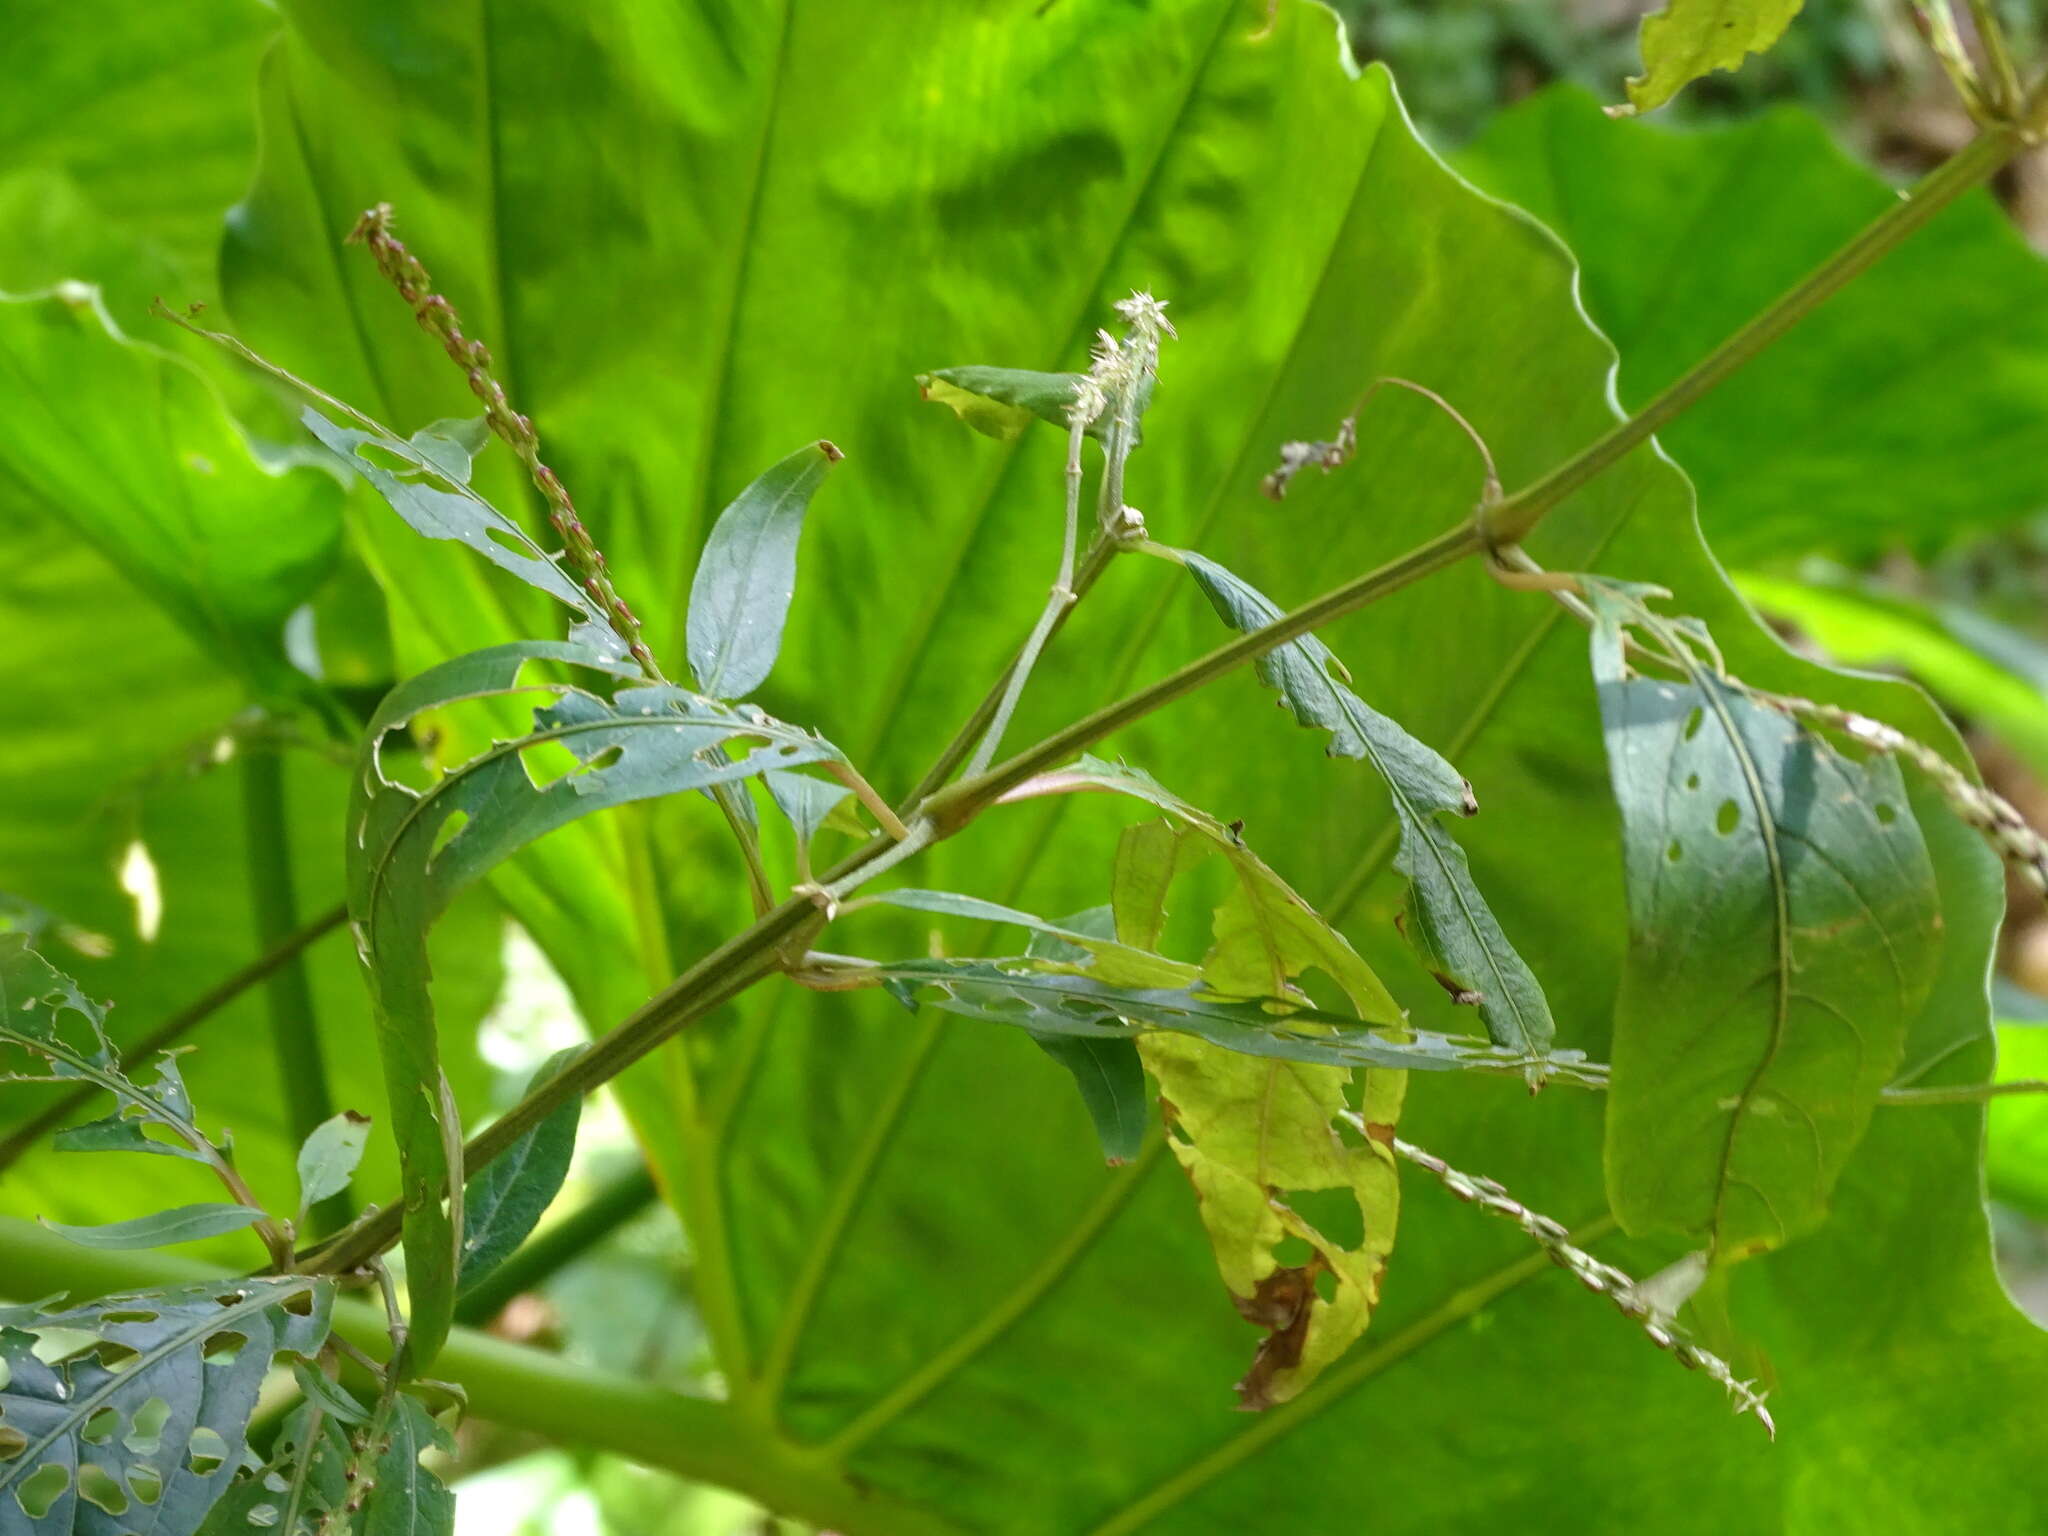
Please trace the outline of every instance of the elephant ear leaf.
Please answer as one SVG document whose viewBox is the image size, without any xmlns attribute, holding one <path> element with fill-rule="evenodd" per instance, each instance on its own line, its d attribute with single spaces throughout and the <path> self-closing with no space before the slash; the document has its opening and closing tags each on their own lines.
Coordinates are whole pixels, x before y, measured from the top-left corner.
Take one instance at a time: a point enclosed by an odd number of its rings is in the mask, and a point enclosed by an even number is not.
<svg viewBox="0 0 2048 1536">
<path fill-rule="evenodd" d="M 1931 861 L 1893 758 L 1875 753 L 1858 761 L 1692 656 L 1702 632 L 1650 614 L 1634 592 L 1588 580 L 1597 615 L 1592 658 L 1610 772 L 1624 833 L 1630 943 L 1616 1005 L 1605 1155 L 1609 1193 L 1617 1217 L 1630 1232 L 1670 1231 L 1706 1241 L 1720 1264 L 1776 1247 L 1823 1221 L 1829 1195 L 1901 1059 L 1907 1030 L 1933 981 L 1943 928 Z M 1630 624 L 1681 665 L 1680 682 L 1634 675 L 1624 647 Z"/>
<path fill-rule="evenodd" d="M 325 1280 L 297 1277 L 232 1281 L 123 1294 L 64 1311 L 38 1305 L 0 1309 L 0 1511 L 0 1528 L 25 1536 L 55 1536 L 134 1529 L 193 1532 L 228 1488 L 244 1458 L 246 1428 L 271 1365 L 281 1355 L 312 1357 L 327 1339 L 332 1288 Z"/>
</svg>

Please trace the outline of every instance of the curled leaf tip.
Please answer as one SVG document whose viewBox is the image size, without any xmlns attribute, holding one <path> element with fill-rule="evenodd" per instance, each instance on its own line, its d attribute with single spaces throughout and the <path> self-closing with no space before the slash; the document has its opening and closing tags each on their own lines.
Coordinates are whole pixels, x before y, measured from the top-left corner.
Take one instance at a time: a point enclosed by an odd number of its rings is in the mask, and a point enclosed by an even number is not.
<svg viewBox="0 0 2048 1536">
<path fill-rule="evenodd" d="M 844 452 L 829 440 L 819 440 L 816 445 L 819 452 L 825 457 L 828 462 L 835 463 L 842 461 L 845 457 Z"/>
</svg>

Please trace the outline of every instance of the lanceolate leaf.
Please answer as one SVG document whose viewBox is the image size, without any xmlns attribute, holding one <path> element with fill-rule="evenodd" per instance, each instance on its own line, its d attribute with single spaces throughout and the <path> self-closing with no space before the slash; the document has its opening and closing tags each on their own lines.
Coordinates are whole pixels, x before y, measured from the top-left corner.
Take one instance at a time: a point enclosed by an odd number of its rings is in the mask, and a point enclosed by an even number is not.
<svg viewBox="0 0 2048 1536">
<path fill-rule="evenodd" d="M 522 671 L 534 662 L 553 662 L 618 677 L 624 670 L 607 656 L 566 642 L 532 642 L 491 648 L 430 669 L 393 690 L 381 705 L 366 735 L 348 818 L 350 909 L 376 1010 L 392 1119 L 404 1171 L 408 1276 L 412 1307 L 408 1362 L 416 1370 L 433 1358 L 449 1326 L 460 1263 L 459 1218 L 443 1207 L 460 1130 L 447 1111 L 427 973 L 426 931 L 457 892 L 533 840 L 592 811 L 839 757 L 823 739 L 760 714 L 669 687 L 622 687 L 610 699 L 569 685 L 534 685 L 554 700 L 536 711 L 532 733 L 497 745 L 418 792 L 386 779 L 379 760 L 385 738 L 428 711 L 458 702 L 520 691 Z M 526 754 L 554 746 L 566 749 L 576 765 L 544 785 L 535 782 Z M 748 757 L 734 761 L 723 749 L 744 742 L 757 744 Z"/>
<path fill-rule="evenodd" d="M 1623 654 L 1625 606 L 1596 589 L 1601 615 L 1592 653 L 1612 780 L 1625 834 L 1630 943 L 1616 1007 L 1612 1088 L 1606 1124 L 1606 1174 L 1614 1212 L 1631 1232 L 1670 1231 L 1708 1240 L 1719 1263 L 1777 1247 L 1823 1221 L 1830 1193 L 1901 1058 L 1906 1029 L 1925 997 L 1941 950 L 1941 917 L 1929 857 L 1894 760 L 1874 754 L 1860 763 L 1709 671 L 1694 667 L 1684 684 L 1630 676 Z"/>
<path fill-rule="evenodd" d="M 951 892 L 899 890 L 872 895 L 874 904 L 989 923 L 1014 925 L 1074 947 L 1080 953 L 1073 957 L 1092 978 L 1114 986 L 1163 987 L 1186 986 L 1198 978 L 1197 968 L 1118 942 L 1115 937 L 1078 930 L 999 904 Z"/>
<path fill-rule="evenodd" d="M 327 1536 L 355 1487 L 347 1480 L 353 1454 L 348 1427 L 366 1416 L 340 1388 L 302 1363 L 293 1372 L 310 1399 L 287 1415 L 278 1433 L 269 1462 L 259 1467 L 244 1466 L 233 1484 L 215 1506 L 198 1536 Z M 333 1410 L 343 1402 L 356 1417 L 345 1417 Z"/>
<path fill-rule="evenodd" d="M 446 1536 L 454 1529 L 455 1495 L 420 1460 L 430 1451 L 453 1452 L 455 1442 L 418 1401 L 401 1393 L 390 1402 L 382 1426 L 389 1442 L 375 1462 L 375 1481 L 365 1500 L 359 1530 L 360 1536 Z"/>
<path fill-rule="evenodd" d="M 1663 9 L 1642 19 L 1639 38 L 1645 73 L 1627 80 L 1629 105 L 1620 112 L 1647 111 L 1663 105 L 1687 84 L 1714 71 L 1739 69 L 1749 54 L 1763 52 L 1774 46 L 1802 5 L 1804 0 L 1669 0 Z"/>
<path fill-rule="evenodd" d="M 903 960 L 861 969 L 857 974 L 880 983 L 907 1006 L 930 1005 L 961 1016 L 1017 1026 L 1039 1034 L 1095 1038 L 1130 1038 L 1154 1030 L 1186 1034 L 1237 1053 L 1312 1064 L 1520 1074 L 1533 1068 L 1564 1082 L 1599 1087 L 1606 1070 L 1575 1052 L 1552 1053 L 1539 1060 L 1508 1051 L 1479 1038 L 1363 1026 L 1355 1018 L 1277 999 L 1226 998 L 1199 988 L 1118 988 L 1084 976 L 1047 970 L 1042 960 L 1019 958 Z"/>
<path fill-rule="evenodd" d="M 917 377 L 922 398 L 948 406 L 971 428 L 1000 440 L 1015 439 L 1035 418 L 1066 428 L 1069 409 L 1084 375 L 972 365 L 940 369 Z M 1089 436 L 1100 438 L 1107 429 L 1107 420 L 1100 418 L 1086 429 Z"/>
<path fill-rule="evenodd" d="M 468 1291 L 510 1256 L 534 1229 L 561 1188 L 571 1165 L 580 1118 L 581 1098 L 571 1097 L 468 1181 L 464 1196 L 462 1249 L 458 1289 Z M 554 1055 L 535 1075 L 531 1087 L 540 1087 L 578 1053 L 578 1047 Z"/>
<path fill-rule="evenodd" d="M 193 1532 L 226 1489 L 242 1459 L 247 1424 L 272 1361 L 281 1352 L 310 1357 L 326 1341 L 331 1290 L 324 1280 L 293 1278 L 220 1282 L 114 1296 L 69 1311 L 17 1306 L 0 1312 L 0 1524 L 13 1536 L 89 1536 L 134 1530 Z M 38 1349 L 39 1338 L 61 1337 L 61 1350 Z"/>
<path fill-rule="evenodd" d="M 111 1250 L 141 1250 L 191 1242 L 248 1227 L 263 1219 L 263 1213 L 247 1206 L 224 1203 L 202 1203 L 175 1207 L 131 1220 L 95 1226 L 75 1226 L 45 1221 L 50 1230 L 83 1247 Z"/>
<path fill-rule="evenodd" d="M 1444 759 L 1345 686 L 1348 675 L 1328 647 L 1311 633 L 1276 649 L 1257 663 L 1260 677 L 1301 724 L 1331 732 L 1330 755 L 1369 759 L 1388 785 L 1401 833 L 1395 868 L 1410 880 L 1404 935 L 1455 1001 L 1476 1006 L 1491 1038 L 1501 1045 L 1540 1055 L 1554 1037 L 1554 1025 L 1542 987 L 1505 934 L 1472 878 L 1465 854 L 1439 818 L 1447 814 L 1471 816 L 1479 809 L 1468 784 Z M 1268 598 L 1221 566 L 1191 551 L 1174 551 L 1227 624 L 1243 633 L 1264 626 L 1282 615 Z"/>
<path fill-rule="evenodd" d="M 690 595 L 687 629 L 690 664 L 702 690 L 716 698 L 741 698 L 753 692 L 768 676 L 779 652 L 787 612 L 794 591 L 798 545 L 808 505 L 832 465 L 844 457 L 833 444 L 820 440 L 786 457 L 755 480 L 720 514 L 697 566 Z"/>
<path fill-rule="evenodd" d="M 300 1188 L 300 1208 L 301 1212 L 347 1188 L 364 1151 L 371 1125 L 367 1117 L 352 1111 L 343 1111 L 314 1129 L 300 1149 L 297 1164 Z"/>
<path fill-rule="evenodd" d="M 104 1029 L 106 1006 L 87 998 L 74 980 L 59 972 L 28 947 L 27 933 L 0 933 L 0 1045 L 15 1048 L 0 1055 L 0 1081 L 85 1082 L 109 1091 L 117 1101 L 116 1111 L 100 1120 L 59 1132 L 53 1141 L 63 1151 L 127 1150 L 207 1161 L 205 1139 L 194 1122 L 192 1105 L 172 1055 L 161 1057 L 155 1082 L 143 1085 L 126 1075 Z M 169 1131 L 178 1141 L 151 1139 L 144 1131 L 152 1123 Z"/>
<path fill-rule="evenodd" d="M 1036 1045 L 1071 1074 L 1097 1132 L 1106 1162 L 1112 1166 L 1127 1164 L 1138 1156 L 1148 1124 L 1144 1068 L 1137 1048 L 1133 1041 L 1033 1034 Z"/>
</svg>

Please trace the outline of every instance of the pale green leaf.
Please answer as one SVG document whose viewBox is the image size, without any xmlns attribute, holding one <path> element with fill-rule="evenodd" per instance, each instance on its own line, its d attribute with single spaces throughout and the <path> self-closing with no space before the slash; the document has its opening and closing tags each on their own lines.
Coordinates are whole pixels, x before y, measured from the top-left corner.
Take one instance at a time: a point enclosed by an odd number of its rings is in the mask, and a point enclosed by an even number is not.
<svg viewBox="0 0 2048 1536">
<path fill-rule="evenodd" d="M 1644 73 L 1627 81 L 1629 105 L 1616 114 L 1651 110 L 1665 103 L 1686 85 L 1716 70 L 1737 71 L 1751 53 L 1763 53 L 1775 45 L 1802 6 L 1804 0 L 1668 0 L 1664 8 L 1642 19 L 1639 36 Z"/>
<path fill-rule="evenodd" d="M 222 1203 L 202 1203 L 174 1207 L 130 1220 L 94 1226 L 78 1226 L 46 1221 L 44 1226 L 82 1247 L 109 1250 L 136 1250 L 178 1245 L 246 1228 L 262 1220 L 264 1213 L 248 1206 Z"/>
<path fill-rule="evenodd" d="M 370 1119 L 353 1111 L 344 1110 L 314 1129 L 301 1147 L 297 1161 L 301 1212 L 347 1188 L 363 1155 L 370 1129 Z"/>
<path fill-rule="evenodd" d="M 830 468 L 844 456 L 832 443 L 821 440 L 787 456 L 757 478 L 720 514 L 698 562 L 690 593 L 687 628 L 690 664 L 704 692 L 718 698 L 741 698 L 753 692 L 767 678 L 779 653 L 785 621 L 795 586 L 798 544 L 809 504 Z"/>
</svg>

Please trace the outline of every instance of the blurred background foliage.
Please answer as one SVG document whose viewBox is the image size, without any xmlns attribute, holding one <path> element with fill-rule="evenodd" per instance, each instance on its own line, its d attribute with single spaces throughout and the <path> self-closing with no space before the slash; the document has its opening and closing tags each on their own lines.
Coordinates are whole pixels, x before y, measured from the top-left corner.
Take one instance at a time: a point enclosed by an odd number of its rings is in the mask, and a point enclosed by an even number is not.
<svg viewBox="0 0 2048 1536">
<path fill-rule="evenodd" d="M 1651 125 L 1607 136 L 1598 103 L 1619 100 L 1644 5 L 1630 0 L 1340 0 L 1357 58 L 1389 65 L 1423 134 L 1478 183 L 1552 221 L 1586 267 L 1586 306 L 1623 350 L 1622 397 L 1639 400 L 1830 245 L 1853 214 L 1961 144 L 1970 131 L 1895 0 L 1810 0 L 1782 45 L 1741 72 L 1700 82 Z M 1793 645 L 1819 658 L 1916 678 L 1958 719 L 1989 782 L 2048 825 L 2048 410 L 1953 451 L 1942 415 L 1856 397 L 1866 347 L 1886 345 L 1884 289 L 1864 287 L 1787 344 L 1833 360 L 1833 373 L 1775 356 L 1757 366 L 1803 384 L 1744 383 L 1671 433 L 1672 451 L 1705 488 L 1707 532 L 1746 595 Z M 247 88 L 273 25 L 256 6 L 204 8 L 205 36 L 180 22 L 108 29 L 129 52 L 92 76 L 0 96 L 0 291 L 149 271 L 167 293 L 214 298 L 218 217 L 158 216 L 153 190 L 176 180 L 180 207 L 225 208 L 246 192 L 257 132 L 176 105 Z M 623 1373 L 713 1391 L 709 1347 L 692 1304 L 691 1255 L 672 1211 L 653 1197 L 623 1117 L 601 1097 L 558 1213 L 604 1204 L 613 1235 L 505 1302 L 490 1326 Z M 106 866 L 140 837 L 145 785 L 171 786 L 148 803 L 154 844 L 226 837 L 236 809 L 214 773 L 230 739 L 261 740 L 176 627 L 156 615 L 140 620 L 153 683 L 144 713 L 126 719 L 119 793 L 66 789 L 12 822 L 0 864 Z M 478 1424 L 465 1429 L 460 1529 L 467 1536 L 725 1536 L 793 1530 L 739 1499 L 614 1460 L 559 1450 Z M 1997 201 L 1901 255 L 1877 281 L 1946 285 L 1940 356 L 1912 361 L 1996 382 L 2001 400 L 2035 375 L 2048 402 L 2048 275 L 2024 247 L 2048 245 L 2048 170 L 2036 154 L 2000 178 Z M 567 996 L 532 944 L 480 909 L 458 914 L 437 946 L 448 1028 L 475 1022 L 476 1059 L 456 1062 L 465 1108 L 474 1119 L 511 1103 L 535 1065 L 583 1033 Z M 190 926 L 176 973 L 90 975 L 102 934 L 133 931 L 132 893 L 66 890 L 66 959 L 140 1018 L 160 1014 L 256 950 L 237 896 L 175 918 Z M 0 461 L 19 537 L 46 540 L 8 614 L 58 656 L 79 650 L 95 611 L 150 573 L 117 569 L 112 549 L 65 542 L 34 512 L 37 465 Z M 1986 1165 L 2007 1281 L 2038 1318 L 2048 1318 L 2048 1097 L 1995 1103 Z M 2001 951 L 2001 1077 L 2048 1077 L 2048 907 L 2015 885 Z M 378 587 L 352 551 L 310 602 L 328 681 L 373 692 L 392 671 Z M 1718 197 L 1754 214 L 1734 176 L 1693 177 L 1689 165 L 1752 167 L 1779 188 L 1783 205 L 1749 223 L 1687 215 L 1688 198 Z M 1692 239 L 1711 226 L 1726 249 L 1665 267 L 1634 243 L 1631 217 Z M 35 28 L 92 24 L 47 8 L 0 44 L 0 63 L 18 80 L 49 54 Z M 208 380 L 260 431 L 286 431 L 243 378 L 208 366 Z M 109 318 L 179 359 L 187 340 L 148 323 L 130 282 Z M 334 486 L 300 477 L 297 526 L 334 536 Z M 1585 187 L 1545 179 L 1530 147 L 1569 141 Z M 2002 0 L 2015 37 L 2041 35 L 2037 0 Z M 346 956 L 325 954 L 315 980 L 336 993 L 354 984 Z M 287 1156 L 258 1127 L 237 1127 L 257 1164 Z M 1829 434 L 1855 436 L 1861 459 L 1832 474 Z M 1872 481 L 1869 455 L 1889 451 L 1898 470 Z M 368 1063 L 334 1062 L 346 1093 Z M 333 849 L 307 849 L 302 870 L 325 870 Z M 1750 463 L 1766 440 L 1778 455 L 1766 472 Z M 1607 181 L 1616 206 L 1588 204 Z"/>
</svg>

